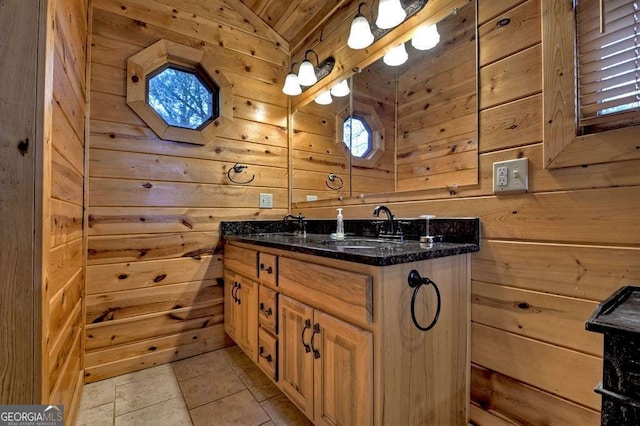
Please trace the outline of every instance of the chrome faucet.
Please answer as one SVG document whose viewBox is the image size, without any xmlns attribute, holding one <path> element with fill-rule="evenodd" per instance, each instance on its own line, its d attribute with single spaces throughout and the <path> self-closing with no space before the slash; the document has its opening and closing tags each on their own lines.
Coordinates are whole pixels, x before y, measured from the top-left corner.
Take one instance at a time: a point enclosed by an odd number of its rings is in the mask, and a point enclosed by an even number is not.
<svg viewBox="0 0 640 426">
<path fill-rule="evenodd" d="M 383 205 L 379 205 L 374 209 L 373 214 L 374 217 L 379 217 L 379 215 L 381 211 L 385 212 L 387 216 L 388 230 L 388 235 L 395 235 L 394 222 L 394 217 L 389 208 Z"/>
<path fill-rule="evenodd" d="M 300 211 L 297 216 L 291 215 L 293 214 L 288 214 L 284 216 L 283 221 L 286 224 L 290 218 L 291 219 L 296 220 L 299 228 L 299 232 L 306 236 L 306 225 L 305 218 Z"/>
</svg>

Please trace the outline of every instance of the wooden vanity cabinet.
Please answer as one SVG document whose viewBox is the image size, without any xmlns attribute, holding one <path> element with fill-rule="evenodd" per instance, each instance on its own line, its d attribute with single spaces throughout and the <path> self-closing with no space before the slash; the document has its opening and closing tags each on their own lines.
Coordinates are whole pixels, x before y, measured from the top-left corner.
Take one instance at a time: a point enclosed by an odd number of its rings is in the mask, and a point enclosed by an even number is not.
<svg viewBox="0 0 640 426">
<path fill-rule="evenodd" d="M 230 270 L 225 270 L 225 330 L 230 337 L 242 348 L 252 360 L 257 361 L 258 351 L 258 299 L 259 285 L 258 283 Z"/>
<path fill-rule="evenodd" d="M 242 314 L 255 323 L 255 335 L 260 335 L 257 364 L 315 425 L 466 425 L 468 421 L 470 385 L 470 317 L 471 303 L 470 280 L 471 254 L 465 254 L 381 267 L 355 263 L 241 243 L 231 243 L 226 246 L 258 252 L 255 257 L 249 252 L 244 252 L 249 259 L 266 259 L 276 271 L 275 283 L 259 281 L 259 300 L 266 303 Z M 408 275 L 413 270 L 437 283 L 442 301 L 438 323 L 429 331 L 421 331 L 413 324 L 410 306 L 414 289 L 408 286 Z M 432 320 L 436 309 L 436 294 L 432 286 L 423 286 L 416 295 L 416 319 L 424 326 Z M 237 325 L 243 321 L 225 313 L 225 327 L 230 320 L 230 335 L 242 347 L 242 338 Z M 226 265 L 225 288 L 244 275 L 236 273 L 232 260 L 231 270 Z M 261 312 L 276 304 L 277 320 Z M 230 305 L 226 293 L 225 308 Z"/>
</svg>

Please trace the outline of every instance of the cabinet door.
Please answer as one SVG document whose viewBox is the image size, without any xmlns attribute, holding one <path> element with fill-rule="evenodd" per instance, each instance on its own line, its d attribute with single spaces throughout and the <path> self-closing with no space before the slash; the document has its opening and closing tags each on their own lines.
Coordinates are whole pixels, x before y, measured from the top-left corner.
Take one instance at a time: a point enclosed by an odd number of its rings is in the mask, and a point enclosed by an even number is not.
<svg viewBox="0 0 640 426">
<path fill-rule="evenodd" d="M 305 348 L 310 348 L 309 344 L 312 332 L 313 308 L 282 295 L 280 299 L 279 318 L 279 343 L 280 347 L 279 354 L 279 370 L 281 389 L 298 407 L 308 418 L 313 419 L 313 354 Z"/>
<path fill-rule="evenodd" d="M 224 279 L 224 328 L 228 335 L 235 341 L 237 341 L 237 337 L 235 329 L 236 325 L 236 303 L 234 298 L 238 282 L 236 278 L 236 274 L 228 270 L 225 270 Z"/>
<path fill-rule="evenodd" d="M 320 311 L 315 311 L 314 333 L 312 339 L 312 347 L 314 354 L 314 424 L 319 425 L 372 425 L 373 406 L 372 401 L 373 396 L 372 353 L 372 333 L 346 323 Z"/>
<path fill-rule="evenodd" d="M 236 308 L 237 314 L 236 321 L 237 319 L 236 334 L 238 338 L 236 341 L 245 351 L 252 360 L 257 362 L 258 344 L 258 293 L 259 289 L 257 283 L 244 277 L 238 277 L 240 282 L 239 289 L 236 293 L 236 297 L 240 300 Z"/>
</svg>

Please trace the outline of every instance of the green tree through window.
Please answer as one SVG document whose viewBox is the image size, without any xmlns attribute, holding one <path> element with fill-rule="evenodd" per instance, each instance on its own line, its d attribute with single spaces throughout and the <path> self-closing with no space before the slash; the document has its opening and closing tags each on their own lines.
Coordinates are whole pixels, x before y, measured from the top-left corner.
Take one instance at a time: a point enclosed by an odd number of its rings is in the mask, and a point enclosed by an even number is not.
<svg viewBox="0 0 640 426">
<path fill-rule="evenodd" d="M 148 81 L 148 103 L 168 125 L 190 129 L 198 129 L 206 123 L 218 117 L 218 106 L 213 99 L 217 99 L 218 89 L 214 84 L 205 81 L 193 71 L 186 71 L 170 66 L 150 77 Z"/>
</svg>

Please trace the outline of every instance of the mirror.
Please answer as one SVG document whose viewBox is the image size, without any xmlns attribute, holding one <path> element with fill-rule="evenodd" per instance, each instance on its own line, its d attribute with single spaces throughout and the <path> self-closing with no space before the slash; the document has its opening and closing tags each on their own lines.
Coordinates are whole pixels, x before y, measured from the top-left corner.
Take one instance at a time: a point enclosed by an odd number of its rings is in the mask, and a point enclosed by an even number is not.
<svg viewBox="0 0 640 426">
<path fill-rule="evenodd" d="M 406 43 L 409 60 L 396 68 L 385 64 L 382 58 L 349 78 L 350 94 L 342 98 L 334 97 L 330 105 L 307 104 L 293 113 L 293 203 L 336 198 L 363 197 L 374 194 L 444 188 L 478 184 L 477 49 L 475 1 L 437 23 L 441 41 L 431 50 L 416 50 L 410 41 Z"/>
</svg>

